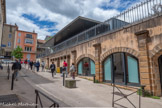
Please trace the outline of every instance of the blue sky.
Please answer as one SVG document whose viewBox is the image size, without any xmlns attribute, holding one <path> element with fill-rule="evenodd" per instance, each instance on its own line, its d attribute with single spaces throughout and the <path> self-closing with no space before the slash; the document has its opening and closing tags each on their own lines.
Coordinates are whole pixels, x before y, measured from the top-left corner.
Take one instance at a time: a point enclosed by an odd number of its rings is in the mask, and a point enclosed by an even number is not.
<svg viewBox="0 0 162 108">
<path fill-rule="evenodd" d="M 31 31 L 36 30 L 34 31 L 38 33 L 38 38 L 40 39 L 44 39 L 46 35 L 48 35 L 52 36 L 77 17 L 80 16 L 87 17 L 95 20 L 104 21 L 111 17 L 115 16 L 116 15 L 125 10 L 136 3 L 143 0 L 13 0 L 6 0 L 7 8 L 7 23 L 12 24 L 17 24 L 20 30 Z"/>
</svg>

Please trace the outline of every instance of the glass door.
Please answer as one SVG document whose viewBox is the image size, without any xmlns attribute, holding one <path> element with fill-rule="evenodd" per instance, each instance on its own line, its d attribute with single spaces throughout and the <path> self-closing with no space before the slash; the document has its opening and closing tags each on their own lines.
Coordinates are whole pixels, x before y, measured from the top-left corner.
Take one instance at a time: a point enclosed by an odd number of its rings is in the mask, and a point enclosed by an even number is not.
<svg viewBox="0 0 162 108">
<path fill-rule="evenodd" d="M 124 78 L 125 74 L 125 66 L 124 61 L 125 63 L 124 57 L 124 53 L 116 53 L 114 54 L 113 55 L 113 66 L 114 78 L 114 82 L 117 83 L 123 83 L 124 85 L 125 80 L 125 76 Z"/>
</svg>

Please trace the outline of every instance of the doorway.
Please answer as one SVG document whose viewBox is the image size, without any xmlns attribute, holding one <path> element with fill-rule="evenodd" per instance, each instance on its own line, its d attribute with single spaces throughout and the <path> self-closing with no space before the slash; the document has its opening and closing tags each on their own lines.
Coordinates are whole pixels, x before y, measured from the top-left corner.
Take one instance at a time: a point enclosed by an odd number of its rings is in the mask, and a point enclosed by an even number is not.
<svg viewBox="0 0 162 108">
<path fill-rule="evenodd" d="M 162 90 L 162 55 L 161 55 L 158 60 L 159 64 L 159 70 L 160 78 L 161 88 Z"/>
</svg>

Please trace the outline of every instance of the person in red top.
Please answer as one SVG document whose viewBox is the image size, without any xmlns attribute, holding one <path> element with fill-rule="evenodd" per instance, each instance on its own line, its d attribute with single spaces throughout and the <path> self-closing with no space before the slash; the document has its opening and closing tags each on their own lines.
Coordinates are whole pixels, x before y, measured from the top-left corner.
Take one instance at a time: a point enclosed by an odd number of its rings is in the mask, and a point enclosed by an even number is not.
<svg viewBox="0 0 162 108">
<path fill-rule="evenodd" d="M 27 60 L 27 58 L 24 62 L 25 66 L 26 69 Z"/>
<path fill-rule="evenodd" d="M 66 75 L 66 79 L 68 75 L 67 68 L 67 64 L 65 60 L 63 63 L 63 69 L 64 67 L 63 71 L 64 71 Z"/>
<path fill-rule="evenodd" d="M 84 66 L 86 72 L 85 75 L 89 74 L 88 73 L 89 68 L 89 64 L 86 62 L 85 61 Z"/>
</svg>

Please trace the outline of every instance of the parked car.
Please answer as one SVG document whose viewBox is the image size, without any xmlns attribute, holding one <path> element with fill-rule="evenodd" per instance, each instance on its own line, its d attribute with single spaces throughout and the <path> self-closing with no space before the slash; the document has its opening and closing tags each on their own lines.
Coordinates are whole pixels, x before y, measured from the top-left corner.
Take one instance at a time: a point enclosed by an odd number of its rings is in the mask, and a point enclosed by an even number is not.
<svg viewBox="0 0 162 108">
<path fill-rule="evenodd" d="M 15 62 L 15 61 L 8 59 L 3 59 L 2 62 L 4 64 L 9 64 L 7 63 L 11 64 Z"/>
</svg>

